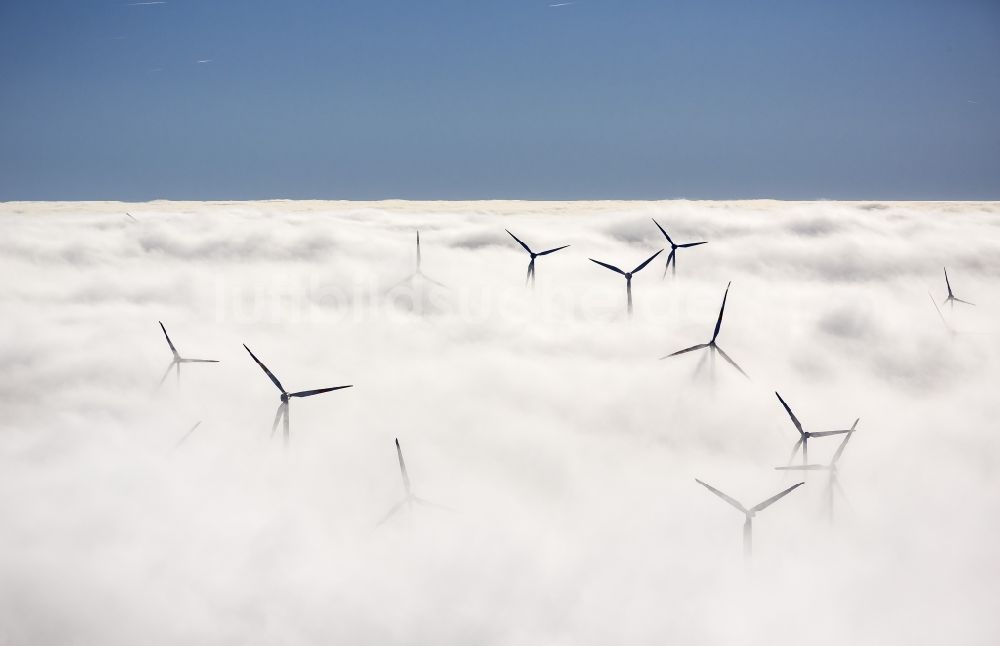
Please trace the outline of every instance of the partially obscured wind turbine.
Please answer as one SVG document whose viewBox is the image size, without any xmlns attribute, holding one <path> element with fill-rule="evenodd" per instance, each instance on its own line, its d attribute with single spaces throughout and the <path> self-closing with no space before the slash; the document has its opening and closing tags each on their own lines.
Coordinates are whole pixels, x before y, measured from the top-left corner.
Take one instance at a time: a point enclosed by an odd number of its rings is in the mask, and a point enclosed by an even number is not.
<svg viewBox="0 0 1000 646">
<path fill-rule="evenodd" d="M 173 359 L 162 376 L 157 388 L 161 387 L 171 369 L 176 368 L 176 375 L 177 383 L 179 386 L 180 374 L 180 365 L 183 363 L 217 363 L 217 360 L 199 359 L 190 359 L 181 357 L 172 342 L 162 322 L 158 322 L 164 334 L 169 347 L 173 355 Z"/>
<path fill-rule="evenodd" d="M 124 214 L 134 222 L 138 222 L 138 221 L 131 213 L 127 212 Z"/>
<path fill-rule="evenodd" d="M 431 502 L 417 496 L 412 492 L 411 485 L 398 438 L 395 438 L 395 445 L 405 493 L 403 499 L 393 506 L 385 516 L 379 522 L 376 527 L 381 526 L 395 514 L 404 507 L 411 510 L 414 503 L 425 506 L 443 509 L 449 509 L 440 505 Z"/>
<path fill-rule="evenodd" d="M 536 257 L 550 254 L 559 250 L 566 248 L 571 245 L 566 245 L 551 249 L 539 252 L 533 252 L 528 245 L 516 237 L 510 231 L 505 229 L 506 232 L 530 254 L 530 260 L 527 271 L 526 281 L 526 285 L 530 282 L 531 286 L 534 287 L 535 281 L 535 261 Z"/>
<path fill-rule="evenodd" d="M 709 348 L 714 361 L 714 356 L 716 352 L 748 379 L 749 377 L 738 364 L 735 363 L 717 344 L 717 338 L 720 332 L 725 307 L 729 289 L 731 281 L 727 286 L 718 317 L 711 340 L 707 343 L 700 344 L 686 348 L 664 356 L 660 360 L 705 348 Z"/>
<path fill-rule="evenodd" d="M 663 227 L 653 218 L 654 223 L 663 234 L 668 242 L 672 246 L 666 262 L 663 277 L 665 277 L 668 269 L 673 267 L 673 271 L 672 275 L 676 276 L 676 250 L 680 248 L 686 248 L 698 246 L 703 244 L 707 244 L 707 241 L 702 241 L 690 243 L 678 244 L 674 243 Z"/>
<path fill-rule="evenodd" d="M 661 249 L 651 256 L 630 272 L 625 272 L 615 266 L 590 258 L 591 261 L 626 277 L 627 301 L 627 311 L 630 316 L 633 310 L 631 284 L 632 277 L 652 261 L 652 260 L 664 250 Z"/>
<path fill-rule="evenodd" d="M 447 288 L 447 286 L 431 278 L 422 272 L 421 263 L 421 253 L 420 234 L 418 229 L 416 232 L 416 261 L 414 271 L 408 276 L 391 287 L 388 292 L 404 284 L 415 281 L 417 278 L 421 278 L 437 286 Z"/>
<path fill-rule="evenodd" d="M 808 461 L 808 442 L 811 437 L 823 437 L 850 433 L 854 431 L 859 419 L 855 421 L 854 426 L 850 429 L 826 431 L 814 432 L 805 431 L 802 425 L 789 406 L 777 391 L 775 394 L 787 413 L 800 436 L 794 447 L 789 459 L 789 465 L 801 446 L 802 452 L 802 464 L 805 465 Z"/>
<path fill-rule="evenodd" d="M 775 467 L 776 470 L 792 470 L 805 471 L 820 470 L 827 471 L 829 476 L 827 487 L 827 500 L 829 516 L 832 522 L 833 516 L 833 499 L 834 495 L 833 491 L 835 487 L 842 497 L 846 499 L 846 495 L 843 490 L 839 482 L 837 464 L 844 451 L 844 450 L 854 431 L 858 421 L 855 421 L 854 426 L 847 432 L 845 436 L 829 464 L 825 465 L 819 464 L 810 464 Z"/>
<path fill-rule="evenodd" d="M 972 303 L 955 297 L 952 290 L 946 268 L 944 268 L 944 273 L 948 294 L 942 303 L 943 305 L 947 303 L 953 308 L 955 302 L 971 305 L 975 305 Z"/>
<path fill-rule="evenodd" d="M 743 504 L 712 486 L 700 480 L 696 479 L 697 482 L 728 503 L 746 515 L 743 533 L 744 555 L 748 560 L 752 554 L 752 519 L 755 515 L 803 484 L 804 482 L 798 483 L 788 488 L 751 508 L 747 509 Z"/>
<path fill-rule="evenodd" d="M 289 398 L 294 397 L 302 398 L 333 391 L 353 387 L 351 385 L 332 387 L 289 393 L 284 388 L 280 382 L 270 370 L 252 353 L 244 343 L 245 348 L 252 358 L 265 373 L 271 381 L 281 392 L 279 405 L 273 422 L 271 434 L 274 435 L 280 420 L 284 419 L 283 428 L 284 443 L 287 447 L 289 440 Z"/>
</svg>

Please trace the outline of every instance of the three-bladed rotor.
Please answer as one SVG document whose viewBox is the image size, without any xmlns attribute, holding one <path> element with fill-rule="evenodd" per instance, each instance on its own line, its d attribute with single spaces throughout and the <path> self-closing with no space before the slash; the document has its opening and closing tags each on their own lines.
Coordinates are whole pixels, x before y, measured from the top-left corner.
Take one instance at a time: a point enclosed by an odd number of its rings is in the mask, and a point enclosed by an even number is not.
<svg viewBox="0 0 1000 646">
<path fill-rule="evenodd" d="M 695 345 L 672 353 L 659 358 L 661 360 L 705 348 L 709 348 L 713 356 L 717 352 L 724 360 L 735 368 L 745 377 L 749 379 L 747 374 L 733 359 L 718 346 L 717 339 L 720 333 L 729 290 L 731 285 L 731 281 L 727 286 L 710 342 Z"/>
</svg>

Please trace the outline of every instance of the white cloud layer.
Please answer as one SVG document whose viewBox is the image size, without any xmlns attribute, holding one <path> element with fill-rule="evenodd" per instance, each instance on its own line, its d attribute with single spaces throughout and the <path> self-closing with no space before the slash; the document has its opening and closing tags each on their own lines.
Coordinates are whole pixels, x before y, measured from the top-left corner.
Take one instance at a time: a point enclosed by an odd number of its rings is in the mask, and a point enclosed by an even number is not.
<svg viewBox="0 0 1000 646">
<path fill-rule="evenodd" d="M 997 538 L 1000 513 L 1000 362 L 1000 203 L 594 202 L 373 203 L 280 201 L 247 203 L 0 203 L 0 474 L 0 644 L 865 644 L 995 644 L 999 638 Z M 845 428 L 862 417 L 839 470 L 849 503 L 838 500 L 834 525 L 825 518 L 824 473 L 756 517 L 754 563 L 741 563 L 742 516 L 693 482 L 696 476 L 752 505 L 796 481 L 777 472 L 798 437 L 772 392 L 779 389 L 809 431 Z M 709 245 L 679 251 L 677 279 L 662 278 L 666 252 L 634 279 L 635 317 L 624 317 L 625 282 L 587 257 L 631 268 L 665 245 L 652 216 L 680 241 L 708 239 Z M 292 402 L 290 450 L 268 437 L 279 394 L 240 346 L 245 342 L 292 391 L 353 383 L 355 388 Z M 697 353 L 658 362 L 663 354 L 709 340 L 726 282 L 733 281 L 719 343 L 753 378 L 748 382 L 722 361 L 695 376 Z M 400 438 L 416 494 L 456 511 L 419 508 L 373 527 L 403 493 L 392 438 Z M 218 359 L 222 363 L 184 365 L 179 389 L 172 378 L 154 390 L 171 357 L 156 321 L 163 320 L 182 355 Z M 537 288 L 523 288 L 528 257 L 503 229 L 540 249 L 573 245 L 537 261 Z M 943 309 L 950 335 L 927 297 L 944 298 L 943 265 L 958 296 L 977 304 Z M 811 461 L 828 461 L 840 439 L 818 437 L 810 442 Z M 414 270 L 414 230 L 421 229 L 423 275 L 390 290 Z M 172 447 L 198 419 L 203 424 L 176 451 Z"/>
</svg>

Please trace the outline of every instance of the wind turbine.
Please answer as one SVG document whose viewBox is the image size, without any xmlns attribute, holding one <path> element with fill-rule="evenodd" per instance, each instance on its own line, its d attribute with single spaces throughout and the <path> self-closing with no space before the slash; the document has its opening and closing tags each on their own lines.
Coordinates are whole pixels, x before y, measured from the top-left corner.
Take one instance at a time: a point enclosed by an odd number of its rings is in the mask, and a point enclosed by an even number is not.
<svg viewBox="0 0 1000 646">
<path fill-rule="evenodd" d="M 421 257 L 420 234 L 418 229 L 416 232 L 416 262 L 414 271 L 408 276 L 391 287 L 386 291 L 391 291 L 397 287 L 407 283 L 415 281 L 417 278 L 421 278 L 431 283 L 440 287 L 447 288 L 447 286 L 431 278 L 422 272 L 421 263 Z"/>
<path fill-rule="evenodd" d="M 745 520 L 743 534 L 744 555 L 747 560 L 752 556 L 752 520 L 755 515 L 803 484 L 804 482 L 798 483 L 790 487 L 749 509 L 738 501 L 708 484 L 700 480 L 696 479 L 697 482 L 722 499 L 740 511 L 745 514 Z"/>
<path fill-rule="evenodd" d="M 776 470 L 796 470 L 803 471 L 822 470 L 828 472 L 827 495 L 828 512 L 831 522 L 833 518 L 833 499 L 834 495 L 833 491 L 835 487 L 843 498 L 844 497 L 846 501 L 846 496 L 839 482 L 839 478 L 837 464 L 844 451 L 844 450 L 854 431 L 858 421 L 856 421 L 854 425 L 846 434 L 840 445 L 834 455 L 830 463 L 826 465 L 820 464 L 808 464 L 780 467 L 775 467 Z"/>
<path fill-rule="evenodd" d="M 714 367 L 714 357 L 716 353 L 720 354 L 724 359 L 748 379 L 749 377 L 738 364 L 736 364 L 717 344 L 717 338 L 720 332 L 725 307 L 731 282 L 727 286 L 712 337 L 709 342 L 692 346 L 661 357 L 660 360 L 705 348 L 709 348 L 712 358 Z"/>
<path fill-rule="evenodd" d="M 171 369 L 176 368 L 176 380 L 179 387 L 180 373 L 180 365 L 183 363 L 218 363 L 218 360 L 198 359 L 190 359 L 181 357 L 171 340 L 167 332 L 163 323 L 158 322 L 164 334 L 169 347 L 172 353 L 173 357 L 171 362 L 164 373 L 157 387 L 158 388 L 162 385 Z"/>
<path fill-rule="evenodd" d="M 127 212 L 124 214 L 134 222 L 138 222 L 138 221 L 131 213 Z"/>
<path fill-rule="evenodd" d="M 340 386 L 288 393 L 280 382 L 270 370 L 252 353 L 244 343 L 245 348 L 252 358 L 265 373 L 271 381 L 281 392 L 280 399 L 272 427 L 271 435 L 273 436 L 281 419 L 283 419 L 283 434 L 285 446 L 289 444 L 289 398 L 294 397 L 301 398 L 352 387 L 353 385 Z"/>
<path fill-rule="evenodd" d="M 590 258 L 591 261 L 626 277 L 627 301 L 627 312 L 631 316 L 633 308 L 632 299 L 631 282 L 633 275 L 637 273 L 652 261 L 652 260 L 664 250 L 661 249 L 651 256 L 630 272 L 625 272 L 615 266 Z"/>
<path fill-rule="evenodd" d="M 794 447 L 789 459 L 789 465 L 801 446 L 802 452 L 802 464 L 805 465 L 808 461 L 808 442 L 811 437 L 823 437 L 850 433 L 854 431 L 859 419 L 855 421 L 854 426 L 850 429 L 827 431 L 813 432 L 805 431 L 802 425 L 789 406 L 776 390 L 775 394 L 787 413 L 800 436 Z"/>
<path fill-rule="evenodd" d="M 668 242 L 672 246 L 666 262 L 663 277 L 665 277 L 668 269 L 672 266 L 673 270 L 672 276 L 676 276 L 676 250 L 680 248 L 688 248 L 698 246 L 703 244 L 707 244 L 707 241 L 702 241 L 690 243 L 676 244 L 670 237 L 662 226 L 654 219 L 652 220 L 663 234 Z"/>
<path fill-rule="evenodd" d="M 942 303 L 942 305 L 949 303 L 952 309 L 953 309 L 955 301 L 956 302 L 975 306 L 973 303 L 955 297 L 952 290 L 946 268 L 944 268 L 944 273 L 948 294 Z"/>
<path fill-rule="evenodd" d="M 527 271 L 526 281 L 526 285 L 530 282 L 531 286 L 534 287 L 535 281 L 535 259 L 539 256 L 547 255 L 562 249 L 566 248 L 571 245 L 566 245 L 536 253 L 532 251 L 528 245 L 516 237 L 510 231 L 505 229 L 506 232 L 530 254 L 530 260 Z"/>
<path fill-rule="evenodd" d="M 386 515 L 379 522 L 376 527 L 380 526 L 386 522 L 395 514 L 405 506 L 407 509 L 412 510 L 414 503 L 425 506 L 442 509 L 449 509 L 443 506 L 433 503 L 417 496 L 413 493 L 398 438 L 395 438 L 395 444 L 400 470 L 405 492 L 404 498 L 392 507 Z"/>
</svg>

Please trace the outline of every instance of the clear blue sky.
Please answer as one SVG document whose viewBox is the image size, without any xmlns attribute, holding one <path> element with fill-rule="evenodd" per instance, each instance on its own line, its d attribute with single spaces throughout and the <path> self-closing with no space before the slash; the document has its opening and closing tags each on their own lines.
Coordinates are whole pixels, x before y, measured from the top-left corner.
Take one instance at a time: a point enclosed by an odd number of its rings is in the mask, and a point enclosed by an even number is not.
<svg viewBox="0 0 1000 646">
<path fill-rule="evenodd" d="M 176 0 L 140 7 L 106 0 L 0 0 L 0 200 L 39 199 L 465 198 L 586 199 L 609 198 L 1000 199 L 1000 1 L 974 0 L 578 0 L 569 6 L 549 7 L 560 0 Z"/>
</svg>

